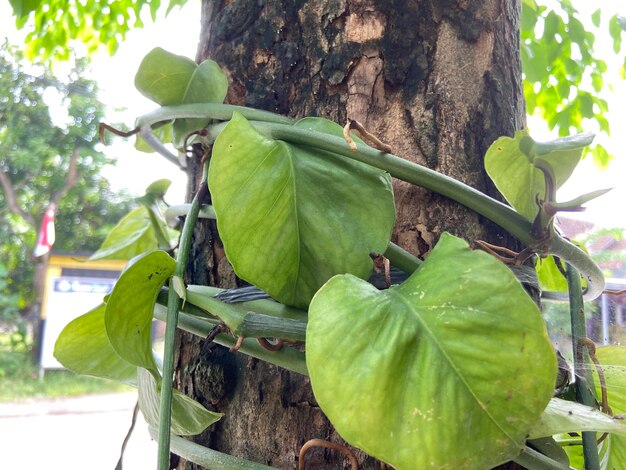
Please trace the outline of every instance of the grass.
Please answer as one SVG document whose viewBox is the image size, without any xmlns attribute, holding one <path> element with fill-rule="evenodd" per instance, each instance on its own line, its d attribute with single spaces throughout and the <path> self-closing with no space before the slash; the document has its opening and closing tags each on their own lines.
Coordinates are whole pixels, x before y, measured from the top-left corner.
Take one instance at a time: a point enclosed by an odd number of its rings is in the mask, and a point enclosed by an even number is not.
<svg viewBox="0 0 626 470">
<path fill-rule="evenodd" d="M 80 376 L 70 371 L 64 370 L 48 370 L 40 380 L 38 374 L 38 368 L 32 364 L 30 351 L 26 345 L 19 347 L 7 347 L 6 338 L 0 338 L 0 402 L 24 401 L 31 399 L 58 398 L 91 394 L 120 392 L 132 390 L 132 388 L 117 382 L 86 376 Z"/>
</svg>

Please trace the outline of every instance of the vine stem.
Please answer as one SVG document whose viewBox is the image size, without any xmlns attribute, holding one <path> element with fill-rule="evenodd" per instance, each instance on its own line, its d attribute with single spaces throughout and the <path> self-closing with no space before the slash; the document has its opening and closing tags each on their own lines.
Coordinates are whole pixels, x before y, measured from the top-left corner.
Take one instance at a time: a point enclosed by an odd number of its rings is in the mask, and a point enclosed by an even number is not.
<svg viewBox="0 0 626 470">
<path fill-rule="evenodd" d="M 587 406 L 596 407 L 596 398 L 592 390 L 593 382 L 591 374 L 585 364 L 584 347 L 584 341 L 587 337 L 581 281 L 579 272 L 571 264 L 566 263 L 566 276 L 569 294 L 572 346 L 574 355 L 575 392 L 577 401 Z M 585 470 L 599 470 L 600 466 L 596 436 L 596 432 L 582 432 L 582 441 Z"/>
<path fill-rule="evenodd" d="M 541 254 L 553 254 L 564 259 L 583 274 L 587 278 L 588 289 L 584 297 L 588 301 L 600 296 L 604 287 L 604 278 L 601 271 L 589 256 L 554 232 L 545 240 L 534 238 L 532 224 L 511 208 L 467 185 L 444 175 L 394 155 L 361 144 L 357 145 L 357 151 L 352 151 L 344 139 L 327 134 L 294 127 L 291 118 L 264 111 L 244 107 L 222 104 L 204 103 L 162 107 L 137 119 L 136 123 L 137 131 L 157 123 L 180 118 L 204 118 L 222 121 L 230 120 L 234 112 L 238 112 L 252 123 L 260 131 L 274 138 L 297 144 L 307 145 L 357 160 L 388 172 L 393 176 L 445 196 L 460 203 L 491 220 L 516 237 L 527 246 L 531 247 Z M 208 134 L 212 139 L 225 126 L 223 122 L 208 127 Z"/>
<path fill-rule="evenodd" d="M 169 286 L 163 364 L 163 377 L 160 398 L 160 414 L 158 440 L 158 455 L 157 466 L 158 470 L 169 470 L 169 462 L 171 427 L 171 406 L 173 390 L 174 360 L 174 350 L 179 311 L 181 304 L 181 299 L 176 290 L 180 291 L 180 286 L 176 284 L 182 282 L 187 261 L 193 230 L 197 220 L 201 203 L 207 192 L 208 160 L 203 165 L 203 175 L 200 187 L 193 199 L 190 210 L 185 220 L 181 236 L 174 275 L 170 280 Z"/>
</svg>

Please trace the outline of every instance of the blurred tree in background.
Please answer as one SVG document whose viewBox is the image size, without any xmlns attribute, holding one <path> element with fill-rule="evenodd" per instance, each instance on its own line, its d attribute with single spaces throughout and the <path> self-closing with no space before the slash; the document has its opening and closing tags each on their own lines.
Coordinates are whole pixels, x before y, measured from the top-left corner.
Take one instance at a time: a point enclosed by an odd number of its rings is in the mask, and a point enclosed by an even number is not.
<svg viewBox="0 0 626 470">
<path fill-rule="evenodd" d="M 39 224 L 50 202 L 57 202 L 55 250 L 75 252 L 96 250 L 109 230 L 131 206 L 129 195 L 112 193 L 107 180 L 99 174 L 104 165 L 114 163 L 98 150 L 97 127 L 104 114 L 103 105 L 98 101 L 96 82 L 85 78 L 87 64 L 86 60 L 78 60 L 66 78 L 55 78 L 44 65 L 27 64 L 18 50 L 5 42 L 0 47 L 0 322 L 14 324 L 26 312 L 37 296 L 33 284 L 37 261 L 32 254 Z"/>
</svg>

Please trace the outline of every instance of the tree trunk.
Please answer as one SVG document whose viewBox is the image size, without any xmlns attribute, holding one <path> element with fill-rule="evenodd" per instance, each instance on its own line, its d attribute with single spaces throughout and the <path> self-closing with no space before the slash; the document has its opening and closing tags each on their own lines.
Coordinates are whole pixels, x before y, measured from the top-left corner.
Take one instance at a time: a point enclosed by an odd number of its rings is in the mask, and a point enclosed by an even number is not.
<svg viewBox="0 0 626 470">
<path fill-rule="evenodd" d="M 227 102 L 264 109 L 294 117 L 322 116 L 343 124 L 348 118 L 358 120 L 402 157 L 451 176 L 489 194 L 495 193 L 483 169 L 483 157 L 489 145 L 500 135 L 511 135 L 525 124 L 519 55 L 519 0 L 445 1 L 270 0 L 253 2 L 246 0 L 222 1 L 203 0 L 202 30 L 197 59 L 214 58 L 227 72 L 231 83 Z M 196 440 L 215 449 L 280 468 L 295 468 L 300 447 L 312 437 L 342 442 L 316 404 L 307 378 L 211 345 L 181 333 L 176 376 L 178 387 L 204 404 L 225 414 L 224 418 Z M 447 199 L 400 181 L 393 181 L 398 215 L 393 240 L 420 257 L 430 250 L 444 230 L 472 241 L 479 239 L 516 248 L 514 239 L 476 214 Z M 224 254 L 214 222 L 203 222 L 197 226 L 189 265 L 188 282 L 232 287 L 238 282 Z M 344 458 L 333 451 L 318 450 L 307 457 L 307 468 L 344 468 Z M 359 452 L 360 468 L 381 468 L 379 463 Z M 195 191 L 199 179 L 197 162 L 190 167 L 190 191 Z M 197 468 L 189 463 L 181 462 L 179 468 Z"/>
</svg>

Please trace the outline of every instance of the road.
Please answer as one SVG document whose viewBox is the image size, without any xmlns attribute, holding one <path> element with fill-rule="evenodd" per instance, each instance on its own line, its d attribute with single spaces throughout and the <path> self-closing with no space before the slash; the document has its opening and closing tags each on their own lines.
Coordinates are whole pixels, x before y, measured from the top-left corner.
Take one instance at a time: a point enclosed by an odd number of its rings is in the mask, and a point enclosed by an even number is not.
<svg viewBox="0 0 626 470">
<path fill-rule="evenodd" d="M 133 408 L 136 401 L 136 393 L 121 393 L 52 400 L 40 400 L 22 403 L 0 403 L 0 468 L 7 470 L 19 469 L 30 470 L 114 470 L 120 454 L 120 448 L 131 421 Z M 151 470 L 156 468 L 156 457 L 157 445 L 149 437 L 146 423 L 140 414 L 125 453 L 123 470 Z"/>
</svg>

